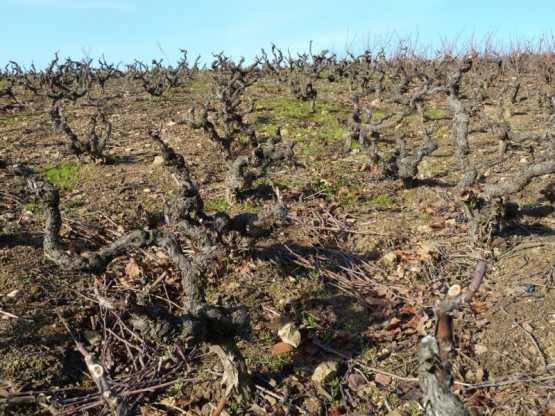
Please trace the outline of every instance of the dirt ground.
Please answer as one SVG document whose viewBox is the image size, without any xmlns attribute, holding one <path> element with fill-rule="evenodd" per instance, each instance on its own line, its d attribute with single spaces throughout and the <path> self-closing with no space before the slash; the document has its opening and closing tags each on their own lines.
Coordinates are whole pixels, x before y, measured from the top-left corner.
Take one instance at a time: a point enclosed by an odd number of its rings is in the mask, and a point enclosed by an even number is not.
<svg viewBox="0 0 555 416">
<path fill-rule="evenodd" d="M 460 175 L 450 131 L 452 120 L 445 102 L 433 103 L 438 113 L 434 133 L 440 148 L 419 165 L 419 186 L 405 190 L 398 180 L 377 180 L 364 152 L 344 147 L 349 109 L 347 92 L 340 86 L 321 81 L 315 114 L 308 113 L 308 103 L 294 100 L 275 80 L 264 77 L 248 90 L 258 110 L 249 116 L 261 139 L 273 133 L 274 126 L 281 126 L 284 140 L 296 142 L 297 164 L 270 169 L 251 197 L 231 207 L 223 201 L 225 167 L 217 149 L 202 132 L 174 122 L 207 92 L 208 77 L 202 76 L 159 98 L 151 98 L 138 86 L 123 80 L 114 81 L 104 94 L 94 90 L 95 101 L 108 112 L 114 130 L 107 151 L 117 159 L 112 165 L 81 162 L 69 153 L 65 137 L 53 128 L 46 114 L 47 99 L 20 90 L 16 98 L 25 105 L 0 112 L 0 158 L 9 164 L 21 163 L 44 175 L 69 161 L 61 188 L 62 234 L 70 252 L 77 254 L 98 248 L 125 232 L 149 226 L 147 218 L 162 218 L 164 196 L 173 192 L 172 178 L 155 158 L 161 154 L 147 133 L 161 124 L 163 139 L 185 156 L 193 177 L 198 180 L 207 211 L 256 212 L 272 202 L 266 191 L 271 180 L 279 187 L 291 219 L 290 224 L 256 246 L 253 255 L 229 260 L 224 277 L 207 281 L 207 300 L 217 299 L 219 293 L 233 295 L 250 309 L 253 337 L 238 343 L 256 387 L 254 398 L 247 402 L 228 397 L 224 411 L 228 414 L 331 414 L 423 415 L 418 384 L 416 351 L 419 339 L 433 330 L 433 306 L 453 283 L 467 284 L 478 259 L 490 258 L 485 281 L 473 302 L 454 315 L 459 347 L 454 369 L 454 390 L 476 415 L 553 415 L 555 364 L 555 221 L 549 201 L 540 193 L 554 177 L 538 178 L 511 199 L 526 213 L 504 223 L 492 243 L 492 252 L 484 252 L 471 243 L 462 211 L 452 193 Z M 219 361 L 204 344 L 192 348 L 159 344 L 141 352 L 119 342 L 117 336 L 100 331 L 113 316 L 98 301 L 94 291 L 107 285 L 121 297 L 142 285 L 139 277 L 129 272 L 129 264 L 135 261 L 148 281 L 155 280 L 165 269 L 168 274 L 156 295 L 179 303 L 179 285 L 171 268 L 163 265 L 155 252 L 139 252 L 130 257 L 116 259 L 102 276 L 64 271 L 44 256 L 41 244 L 43 221 L 41 205 L 33 198 L 24 180 L 5 167 L 0 173 L 0 410 L 5 415 L 50 414 L 54 411 L 39 395 L 79 400 L 96 391 L 79 352 L 74 349 L 74 336 L 98 354 L 112 344 L 111 375 L 128 391 L 133 415 L 209 415 L 222 399 Z M 531 163 L 526 145 L 510 147 L 508 157 L 499 162 L 496 142 L 487 131 L 470 135 L 471 160 L 490 182 L 504 180 Z M 63 108 L 76 133 L 84 133 L 94 107 L 80 100 Z M 279 328 L 290 321 L 300 329 L 302 343 L 288 352 L 276 353 Z M 317 366 L 326 361 L 337 362 L 337 373 L 319 384 L 311 379 Z M 522 130 L 537 130 L 537 113 L 525 111 L 510 120 Z M 126 347 L 146 361 L 139 371 L 126 358 Z M 144 383 L 156 368 L 163 370 L 153 386 Z M 81 409 L 79 414 L 99 414 L 100 406 Z M 384 139 L 385 148 L 392 148 L 394 140 Z M 7 397 L 21 397 L 20 403 L 8 402 Z"/>
</svg>

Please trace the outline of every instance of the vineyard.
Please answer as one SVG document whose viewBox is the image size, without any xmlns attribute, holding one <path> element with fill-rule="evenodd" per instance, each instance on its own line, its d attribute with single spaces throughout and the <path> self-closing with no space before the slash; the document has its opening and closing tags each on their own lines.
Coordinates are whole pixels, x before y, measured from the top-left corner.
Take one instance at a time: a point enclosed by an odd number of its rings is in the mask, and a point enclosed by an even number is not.
<svg viewBox="0 0 555 416">
<path fill-rule="evenodd" d="M 273 45 L 251 62 L 216 53 L 209 66 L 184 54 L 175 66 L 160 60 L 122 64 L 55 57 L 44 70 L 9 62 L 0 73 L 0 410 L 7 415 L 344 415 L 555 415 L 555 299 L 554 212 L 555 190 L 555 46 L 519 47 L 501 54 L 488 47 L 457 54 L 447 48 L 431 58 L 402 43 L 392 50 L 379 47 L 341 58 L 326 50 L 293 56 Z"/>
</svg>

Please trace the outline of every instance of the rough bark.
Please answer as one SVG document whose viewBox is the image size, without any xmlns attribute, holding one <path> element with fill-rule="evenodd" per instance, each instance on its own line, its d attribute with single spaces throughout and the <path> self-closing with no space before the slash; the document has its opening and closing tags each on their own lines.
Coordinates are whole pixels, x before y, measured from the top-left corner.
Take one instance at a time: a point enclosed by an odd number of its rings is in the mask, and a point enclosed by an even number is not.
<svg viewBox="0 0 555 416">
<path fill-rule="evenodd" d="M 112 390 L 112 384 L 108 378 L 106 373 L 106 369 L 101 365 L 93 354 L 88 352 L 82 344 L 76 341 L 76 348 L 83 356 L 88 370 L 100 393 L 102 400 L 105 402 L 113 416 L 124 416 L 128 414 L 128 410 L 127 401 Z"/>
<path fill-rule="evenodd" d="M 138 230 L 125 235 L 106 247 L 102 248 L 86 257 L 76 257 L 68 254 L 60 241 L 59 232 L 62 224 L 59 208 L 59 194 L 57 189 L 48 183 L 39 181 L 32 176 L 28 176 L 28 181 L 31 188 L 42 201 L 45 215 L 44 246 L 45 255 L 61 267 L 76 271 L 98 273 L 105 271 L 109 263 L 116 257 L 128 254 L 142 248 L 156 246 L 161 249 L 181 272 L 181 284 L 184 295 L 183 309 L 187 312 L 179 317 L 157 308 L 135 306 L 135 315 L 134 324 L 138 330 L 144 331 L 157 339 L 172 338 L 177 337 L 182 340 L 195 343 L 204 341 L 212 345 L 223 345 L 223 350 L 231 350 L 235 352 L 236 370 L 240 376 L 236 379 L 225 379 L 226 383 L 231 380 L 235 383 L 228 391 L 235 390 L 244 395 L 249 390 L 249 386 L 237 385 L 248 380 L 245 363 L 235 345 L 234 336 L 246 337 L 250 331 L 250 321 L 248 311 L 244 306 L 227 303 L 217 306 L 206 304 L 203 285 L 197 271 L 202 268 L 203 256 L 191 261 L 185 256 L 177 240 L 171 232 L 164 230 Z M 230 364 L 226 361 L 224 367 Z"/>
<path fill-rule="evenodd" d="M 191 179 L 188 167 L 183 156 L 177 153 L 168 145 L 160 137 L 161 128 L 158 129 L 150 132 L 150 136 L 162 151 L 165 164 L 177 185 L 177 189 L 171 200 L 167 205 L 166 214 L 167 223 L 173 224 L 183 220 L 187 221 L 192 218 L 197 219 L 203 211 L 204 206 L 203 201 L 199 194 L 198 183 Z"/>
<path fill-rule="evenodd" d="M 454 73 L 450 78 L 453 83 L 449 87 L 448 102 L 454 115 L 453 127 L 455 141 L 457 148 L 455 155 L 458 159 L 464 172 L 462 177 L 457 186 L 458 198 L 469 221 L 469 234 L 473 241 L 489 244 L 500 223 L 506 216 L 506 205 L 504 199 L 514 193 L 521 191 L 534 177 L 555 173 L 555 163 L 553 156 L 552 142 L 548 142 L 547 160 L 537 162 L 527 167 L 516 176 L 498 184 L 489 184 L 483 185 L 483 191 L 474 188 L 478 175 L 477 170 L 471 165 L 468 157 L 470 150 L 468 143 L 468 134 L 469 114 L 460 100 L 457 93 L 464 69 L 470 68 L 471 62 L 465 62 Z M 510 126 L 506 123 L 497 123 L 482 113 L 482 117 L 489 121 L 493 130 L 497 132 L 500 142 L 504 145 L 509 137 Z M 548 137 L 547 132 L 544 137 Z"/>
<path fill-rule="evenodd" d="M 460 399 L 450 391 L 453 381 L 451 373 L 452 360 L 455 356 L 456 346 L 454 334 L 452 312 L 465 303 L 469 303 L 479 288 L 486 272 L 486 262 L 480 261 L 475 270 L 473 278 L 469 285 L 464 290 L 458 285 L 452 286 L 443 300 L 438 302 L 435 307 L 436 319 L 436 326 L 434 335 L 428 335 L 421 340 L 418 350 L 419 370 L 419 383 L 423 393 L 423 404 L 427 416 L 442 416 L 446 415 L 457 416 L 466 416 L 470 414 Z"/>
<path fill-rule="evenodd" d="M 233 203 L 241 199 L 242 192 L 252 187 L 253 181 L 265 175 L 267 168 L 280 162 L 285 161 L 292 160 L 294 155 L 294 143 L 284 143 L 280 131 L 279 126 L 276 130 L 276 135 L 268 139 L 267 143 L 260 145 L 252 151 L 250 155 L 240 156 L 231 163 L 225 180 L 226 186 L 226 199 L 228 203 Z"/>
<path fill-rule="evenodd" d="M 69 125 L 64 113 L 55 100 L 53 100 L 51 105 L 48 110 L 48 114 L 55 128 L 66 135 L 70 141 L 70 149 L 74 155 L 80 156 L 84 154 L 88 155 L 94 160 L 106 160 L 104 153 L 105 148 L 111 135 L 111 124 L 104 114 L 100 113 L 100 118 L 104 128 L 103 133 L 99 136 L 97 132 L 97 121 L 96 117 L 91 117 L 87 136 L 82 140 L 75 134 Z"/>
<path fill-rule="evenodd" d="M 401 178 L 406 189 L 414 186 L 414 181 L 418 171 L 418 166 L 425 156 L 429 155 L 435 151 L 438 147 L 438 143 L 432 138 L 432 132 L 424 129 L 425 141 L 415 148 L 412 154 L 409 154 L 404 137 L 400 135 L 397 140 L 399 148 L 399 155 L 393 159 L 393 168 L 395 171 L 395 176 Z"/>
<path fill-rule="evenodd" d="M 508 143 L 523 143 L 527 141 L 533 141 L 537 142 L 546 137 L 547 133 L 547 129 L 544 133 L 528 132 L 514 132 L 510 123 L 505 119 L 502 101 L 499 105 L 500 108 L 498 112 L 498 121 L 489 116 L 483 111 L 478 112 L 479 117 L 483 119 L 491 130 L 494 135 L 497 139 L 499 144 L 499 152 L 500 156 L 505 155 Z"/>
</svg>

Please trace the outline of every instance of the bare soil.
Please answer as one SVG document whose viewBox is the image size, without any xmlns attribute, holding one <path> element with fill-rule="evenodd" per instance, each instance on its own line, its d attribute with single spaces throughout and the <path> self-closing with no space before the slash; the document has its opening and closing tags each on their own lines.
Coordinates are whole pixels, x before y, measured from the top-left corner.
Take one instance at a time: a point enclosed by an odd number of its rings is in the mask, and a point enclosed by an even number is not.
<svg viewBox="0 0 555 416">
<path fill-rule="evenodd" d="M 225 167 L 216 147 L 200 132 L 175 123 L 204 92 L 207 79 L 199 79 L 161 98 L 151 99 L 136 86 L 117 80 L 104 95 L 95 92 L 102 107 L 108 109 L 114 132 L 107 151 L 117 159 L 112 165 L 83 163 L 69 153 L 65 138 L 52 127 L 45 113 L 46 100 L 18 90 L 18 97 L 25 107 L 0 113 L 0 160 L 24 164 L 38 171 L 68 160 L 79 165 L 74 186 L 62 190 L 63 241 L 78 255 L 107 243 L 121 233 L 148 226 L 146 217 L 163 218 L 163 196 L 172 192 L 173 184 L 163 165 L 152 164 L 159 152 L 147 133 L 161 123 L 163 138 L 187 159 L 193 177 L 201 182 L 201 193 L 209 212 L 224 209 L 232 213 L 259 210 L 272 201 L 267 191 L 270 179 L 279 186 L 292 218 L 291 224 L 257 246 L 252 257 L 230 259 L 224 279 L 208 281 L 208 298 L 216 298 L 218 293 L 232 294 L 250 308 L 253 336 L 239 344 L 257 388 L 254 399 L 245 403 L 229 397 L 224 410 L 230 414 L 341 414 L 422 415 L 418 384 L 407 380 L 417 376 L 416 349 L 419 339 L 433 329 L 433 306 L 451 284 L 467 282 L 478 259 L 486 255 L 471 244 L 461 210 L 454 202 L 453 189 L 460 175 L 451 137 L 449 112 L 442 102 L 436 105 L 447 116 L 437 121 L 434 135 L 441 146 L 419 166 L 419 185 L 409 190 L 389 179 L 376 180 L 363 152 L 343 148 L 348 98 L 341 88 L 321 81 L 315 115 L 307 113 L 308 104 L 288 99 L 287 91 L 268 78 L 261 78 L 250 92 L 259 109 L 252 117 L 262 138 L 267 126 L 281 125 L 284 139 L 295 141 L 300 164 L 271 170 L 250 198 L 233 207 L 223 205 Z M 504 224 L 492 243 L 495 260 L 489 263 L 485 282 L 471 305 L 458 312 L 455 321 L 461 349 L 455 365 L 455 390 L 476 414 L 533 415 L 552 414 L 555 346 L 554 247 L 554 215 L 533 216 L 551 204 L 538 193 L 554 178 L 539 178 L 512 199 L 529 212 Z M 81 355 L 74 349 L 73 335 L 100 353 L 103 341 L 90 341 L 106 313 L 94 295 L 99 283 L 114 278 L 119 291 L 140 286 L 124 272 L 131 258 L 116 259 L 102 277 L 64 271 L 44 257 L 41 245 L 43 221 L 40 208 L 21 177 L 0 168 L 0 309 L 25 319 L 3 314 L 0 320 L 0 398 L 16 393 L 36 397 L 41 390 L 48 396 L 63 388 L 66 397 L 82 397 L 95 391 Z M 182 368 L 164 381 L 169 385 L 138 394 L 131 414 L 209 414 L 221 399 L 219 359 L 201 344 L 196 349 L 183 351 Z M 511 147 L 508 158 L 498 163 L 497 142 L 486 132 L 471 135 L 472 161 L 488 179 L 502 180 L 531 163 L 527 147 Z M 294 321 L 303 334 L 301 346 L 281 355 L 271 351 L 280 340 L 276 331 L 287 321 Z M 93 108 L 79 102 L 64 109 L 76 132 L 84 133 Z M 49 407 L 35 403 L 0 404 L 2 414 L 51 414 Z M 337 375 L 319 386 L 310 379 L 317 365 L 328 359 L 340 363 Z M 524 130 L 536 128 L 536 113 L 527 110 L 510 121 Z M 160 274 L 149 258 L 156 253 L 138 253 L 134 256 L 153 280 Z M 170 280 L 164 283 L 168 296 L 177 296 L 180 285 Z M 358 275 L 347 259 L 362 259 Z M 118 361 L 116 353 L 114 371 L 125 374 Z M 82 410 L 83 414 L 97 414 L 98 408 Z M 131 391 L 139 380 L 128 380 Z M 385 138 L 384 144 L 391 147 L 394 139 Z M 290 115 L 289 105 L 299 110 Z"/>
</svg>

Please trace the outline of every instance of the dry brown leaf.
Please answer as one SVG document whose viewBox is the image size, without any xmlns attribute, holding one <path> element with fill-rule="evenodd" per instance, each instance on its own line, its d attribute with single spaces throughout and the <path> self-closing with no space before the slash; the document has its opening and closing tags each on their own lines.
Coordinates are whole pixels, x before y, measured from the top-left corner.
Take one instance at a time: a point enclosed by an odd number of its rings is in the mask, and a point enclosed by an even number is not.
<svg viewBox="0 0 555 416">
<path fill-rule="evenodd" d="M 384 329 L 388 331 L 394 330 L 395 329 L 401 326 L 401 321 L 397 318 L 395 317 L 384 323 Z"/>
<path fill-rule="evenodd" d="M 486 319 L 481 319 L 483 320 L 479 320 L 475 321 L 475 324 L 477 328 L 481 328 L 488 324 L 489 321 Z"/>
<path fill-rule="evenodd" d="M 415 315 L 417 314 L 417 310 L 415 307 L 408 303 L 405 303 L 402 307 L 400 311 L 402 314 L 407 315 Z"/>
<path fill-rule="evenodd" d="M 418 322 L 422 319 L 422 317 L 418 315 L 414 315 L 408 322 L 402 325 L 403 330 L 404 329 L 409 328 L 414 329 L 416 330 L 418 326 Z"/>
<path fill-rule="evenodd" d="M 506 390 L 500 392 L 495 394 L 494 399 L 495 403 L 499 405 L 500 404 L 502 404 L 508 400 L 513 397 L 513 395 L 510 391 Z"/>
<path fill-rule="evenodd" d="M 141 272 L 141 270 L 138 263 L 137 262 L 134 258 L 131 258 L 131 259 L 127 265 L 126 264 L 125 271 L 126 275 L 131 278 L 135 278 L 139 276 Z"/>
<path fill-rule="evenodd" d="M 356 373 L 352 373 L 347 376 L 347 384 L 349 388 L 353 391 L 357 392 L 363 389 L 367 384 L 367 382 L 365 378 L 360 374 Z"/>
<path fill-rule="evenodd" d="M 547 406 L 546 412 L 541 416 L 555 416 L 555 401 L 551 401 Z"/>
<path fill-rule="evenodd" d="M 239 287 L 240 287 L 240 283 L 234 281 L 225 285 L 226 293 L 230 293 L 231 292 Z"/>
<path fill-rule="evenodd" d="M 488 405 L 488 401 L 484 395 L 483 391 L 479 390 L 477 390 L 473 395 L 464 401 L 467 406 L 470 407 L 475 407 L 479 406 L 488 408 L 487 407 Z"/>
<path fill-rule="evenodd" d="M 365 303 L 366 303 L 371 306 L 380 306 L 385 303 L 387 303 L 389 302 L 383 299 L 369 296 L 364 299 Z"/>
<path fill-rule="evenodd" d="M 410 293 L 411 289 L 409 286 L 397 286 L 396 289 L 398 294 L 402 295 L 406 295 Z"/>
<path fill-rule="evenodd" d="M 384 286 L 379 286 L 375 288 L 376 295 L 380 297 L 386 296 L 387 292 L 391 290 Z"/>
<path fill-rule="evenodd" d="M 335 405 L 331 407 L 328 412 L 328 416 L 339 416 L 347 413 L 346 409 L 344 405 Z"/>
<path fill-rule="evenodd" d="M 285 342 L 277 342 L 272 348 L 271 354 L 274 355 L 278 355 L 287 353 L 292 351 L 294 348 L 293 346 Z"/>
<path fill-rule="evenodd" d="M 476 313 L 478 314 L 483 313 L 489 309 L 489 304 L 485 302 L 473 302 L 471 305 L 472 310 Z"/>
<path fill-rule="evenodd" d="M 383 374 L 376 374 L 374 378 L 375 382 L 383 386 L 386 386 L 390 384 L 392 379 L 391 378 L 390 376 Z"/>
<path fill-rule="evenodd" d="M 416 328 L 418 335 L 424 336 L 428 335 L 428 330 L 432 325 L 432 321 L 430 320 L 428 315 L 424 314 L 424 315 L 418 322 Z"/>
<path fill-rule="evenodd" d="M 417 227 L 418 232 L 427 233 L 431 233 L 433 232 L 433 228 L 429 225 L 422 225 Z"/>
<path fill-rule="evenodd" d="M 410 416 L 410 413 L 406 412 L 408 411 L 397 409 L 395 409 L 393 410 L 386 415 L 389 416 Z"/>
<path fill-rule="evenodd" d="M 492 240 L 491 244 L 491 248 L 492 247 L 506 248 L 508 244 L 506 240 L 507 239 L 505 239 L 501 237 L 496 237 Z"/>
</svg>

